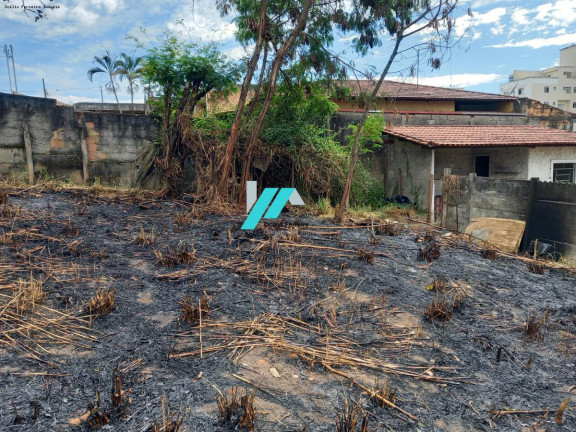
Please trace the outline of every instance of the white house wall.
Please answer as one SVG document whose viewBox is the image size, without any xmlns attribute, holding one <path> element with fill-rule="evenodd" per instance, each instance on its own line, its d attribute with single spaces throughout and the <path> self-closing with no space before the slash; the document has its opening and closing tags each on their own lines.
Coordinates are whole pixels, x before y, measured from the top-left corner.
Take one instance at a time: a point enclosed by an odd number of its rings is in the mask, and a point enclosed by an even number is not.
<svg viewBox="0 0 576 432">
<path fill-rule="evenodd" d="M 552 166 L 553 162 L 576 162 L 576 147 L 564 146 L 559 146 L 555 147 L 535 147 L 529 149 L 528 178 L 536 177 L 543 181 L 552 181 Z"/>
</svg>

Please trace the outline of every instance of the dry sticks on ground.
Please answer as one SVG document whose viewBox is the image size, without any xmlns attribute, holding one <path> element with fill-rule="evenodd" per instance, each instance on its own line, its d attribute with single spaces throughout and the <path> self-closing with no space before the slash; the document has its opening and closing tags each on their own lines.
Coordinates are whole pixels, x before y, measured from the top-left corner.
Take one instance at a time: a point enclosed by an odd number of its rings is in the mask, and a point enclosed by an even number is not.
<svg viewBox="0 0 576 432">
<path fill-rule="evenodd" d="M 190 331 L 179 333 L 179 337 L 199 337 L 202 333 L 204 345 L 198 349 L 187 352 L 172 353 L 171 357 L 181 358 L 223 351 L 230 351 L 229 357 L 236 363 L 245 352 L 257 347 L 265 347 L 295 355 L 312 365 L 319 364 L 332 373 L 346 378 L 353 384 L 364 390 L 384 404 L 399 411 L 414 421 L 414 416 L 401 409 L 382 395 L 379 389 L 373 389 L 358 382 L 340 370 L 341 367 L 365 368 L 382 373 L 408 377 L 415 379 L 448 384 L 467 382 L 467 378 L 455 376 L 441 376 L 453 374 L 454 368 L 427 365 L 401 364 L 385 359 L 366 354 L 365 344 L 352 339 L 342 330 L 332 327 L 328 329 L 311 325 L 293 317 L 282 317 L 270 314 L 263 314 L 253 320 L 230 323 L 226 322 L 206 321 Z M 392 334 L 380 340 L 374 341 L 372 345 L 380 352 L 395 355 L 408 351 L 414 343 L 413 337 L 408 333 Z"/>
<path fill-rule="evenodd" d="M 31 275 L 28 280 L 20 279 L 17 284 L 0 285 L 0 344 L 15 348 L 25 353 L 32 358 L 44 362 L 44 358 L 49 352 L 45 345 L 56 343 L 64 343 L 87 347 L 86 342 L 97 339 L 92 333 L 88 322 L 74 314 L 57 310 L 46 306 L 42 303 L 45 297 L 42 286 L 42 282 Z"/>
</svg>

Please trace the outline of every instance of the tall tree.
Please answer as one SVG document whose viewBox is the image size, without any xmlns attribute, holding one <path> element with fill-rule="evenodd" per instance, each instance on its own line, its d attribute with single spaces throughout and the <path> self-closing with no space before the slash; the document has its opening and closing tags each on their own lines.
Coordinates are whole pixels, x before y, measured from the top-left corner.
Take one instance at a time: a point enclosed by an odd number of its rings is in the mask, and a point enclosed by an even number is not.
<svg viewBox="0 0 576 432">
<path fill-rule="evenodd" d="M 451 48 L 450 42 L 455 21 L 452 14 L 458 4 L 458 0 L 354 0 L 353 8 L 345 22 L 348 28 L 359 33 L 355 41 L 355 48 L 360 53 L 365 53 L 372 48 L 381 44 L 379 37 L 381 28 L 385 28 L 393 39 L 393 46 L 386 63 L 372 92 L 364 97 L 365 107 L 355 134 L 347 177 L 341 200 L 335 215 L 335 221 L 340 223 L 346 209 L 354 176 L 354 172 L 359 153 L 359 144 L 362 133 L 362 129 L 377 97 L 383 82 L 396 58 L 401 51 L 401 45 L 404 40 L 411 38 L 416 40 L 415 45 L 424 45 L 432 55 L 437 55 L 437 51 L 444 51 Z M 440 57 L 431 58 L 431 65 L 436 68 L 440 66 Z M 417 38 L 425 31 L 429 31 L 427 38 L 423 41 Z M 414 49 L 414 45 L 402 50 Z"/>
<path fill-rule="evenodd" d="M 249 64 L 249 68 L 242 87 L 242 94 L 247 94 L 252 82 L 256 65 L 260 64 L 261 72 L 266 68 L 266 73 L 264 77 L 265 87 L 263 101 L 252 99 L 250 111 L 257 111 L 257 117 L 251 125 L 250 135 L 244 156 L 241 183 L 245 182 L 250 174 L 251 159 L 265 120 L 279 77 L 286 74 L 284 69 L 290 64 L 299 61 L 297 50 L 306 45 L 309 52 L 315 47 L 310 41 L 319 40 L 328 44 L 332 41 L 332 17 L 342 0 L 270 0 L 257 2 L 252 0 L 220 0 L 218 6 L 223 14 L 227 14 L 234 10 L 238 13 L 236 23 L 239 29 L 235 37 L 246 46 L 255 42 L 255 48 Z M 237 143 L 242 121 L 247 121 L 245 109 L 245 99 L 241 99 L 236 112 L 235 121 L 227 145 L 218 189 L 221 195 L 225 195 L 231 162 Z M 272 53 L 270 66 L 260 58 L 262 51 Z M 259 110 L 253 110 L 257 102 Z M 315 56 L 304 57 L 304 61 Z M 317 54 L 316 58 L 323 57 Z"/>
<path fill-rule="evenodd" d="M 179 177 L 190 149 L 187 145 L 190 123 L 196 104 L 211 91 L 227 92 L 234 88 L 242 72 L 242 67 L 228 60 L 214 45 L 200 47 L 194 44 L 180 41 L 172 35 L 167 35 L 159 45 L 148 49 L 147 54 L 143 57 L 144 67 L 142 74 L 145 81 L 152 84 L 154 89 L 161 95 L 163 105 L 162 142 L 162 157 L 156 161 L 163 171 L 165 189 L 164 193 L 168 195 L 177 194 Z"/>
<path fill-rule="evenodd" d="M 114 94 L 120 113 L 122 113 L 116 90 L 117 90 L 118 85 L 115 81 L 115 77 L 120 71 L 121 67 L 118 61 L 114 56 L 113 58 L 107 49 L 106 54 L 102 57 L 95 56 L 93 62 L 99 64 L 101 67 L 95 67 L 88 70 L 87 74 L 90 81 L 93 82 L 93 76 L 98 73 L 104 73 L 108 75 L 109 81 L 105 85 L 106 89 Z"/>
<path fill-rule="evenodd" d="M 142 57 L 134 57 L 130 56 L 125 53 L 121 53 L 120 58 L 117 62 L 119 67 L 116 73 L 117 73 L 121 82 L 125 77 L 128 82 L 128 91 L 131 97 L 131 110 L 134 111 L 134 93 L 139 89 L 137 81 L 140 77 L 143 70 L 141 65 Z"/>
</svg>

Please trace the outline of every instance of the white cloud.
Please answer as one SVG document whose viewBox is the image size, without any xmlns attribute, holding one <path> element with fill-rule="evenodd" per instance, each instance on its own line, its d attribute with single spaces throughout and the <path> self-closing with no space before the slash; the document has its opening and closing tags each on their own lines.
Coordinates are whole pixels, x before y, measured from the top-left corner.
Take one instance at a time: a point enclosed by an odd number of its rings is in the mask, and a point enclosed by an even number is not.
<svg viewBox="0 0 576 432">
<path fill-rule="evenodd" d="M 536 38 L 522 41 L 514 42 L 508 42 L 504 44 L 489 45 L 488 47 L 497 48 L 504 48 L 527 47 L 535 49 L 551 46 L 560 46 L 572 44 L 576 43 L 576 33 L 571 33 L 569 34 L 565 34 L 549 38 Z"/>
<path fill-rule="evenodd" d="M 234 34 L 237 29 L 236 25 L 232 23 L 230 18 L 221 16 L 213 0 L 197 0 L 181 7 L 173 13 L 171 20 L 167 25 L 168 29 L 175 32 L 181 32 L 183 36 L 187 37 L 193 40 L 202 42 L 211 41 L 219 42 L 230 41 L 234 39 Z"/>
<path fill-rule="evenodd" d="M 500 81 L 506 76 L 497 74 L 467 73 L 463 74 L 458 74 L 430 77 L 420 77 L 417 83 L 424 85 L 428 85 L 442 87 L 454 87 L 459 88 L 473 86 Z M 395 81 L 404 82 L 415 84 L 417 79 L 414 77 L 409 78 L 399 77 L 390 77 L 386 79 Z"/>
</svg>

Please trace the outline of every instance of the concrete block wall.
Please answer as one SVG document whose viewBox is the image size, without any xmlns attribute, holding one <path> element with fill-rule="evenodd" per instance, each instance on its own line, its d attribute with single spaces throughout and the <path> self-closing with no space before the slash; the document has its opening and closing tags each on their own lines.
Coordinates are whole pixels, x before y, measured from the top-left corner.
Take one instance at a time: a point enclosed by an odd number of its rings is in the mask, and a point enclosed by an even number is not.
<svg viewBox="0 0 576 432">
<path fill-rule="evenodd" d="M 541 182 L 536 178 L 529 180 L 509 180 L 470 176 L 446 176 L 443 181 L 443 207 L 442 224 L 447 228 L 462 233 L 474 217 L 488 217 L 521 220 L 527 223 L 522 247 L 525 251 L 533 240 L 553 245 L 557 254 L 569 257 L 576 257 L 576 184 Z M 454 188 L 455 183 L 458 187 Z"/>
<path fill-rule="evenodd" d="M 53 177 L 68 177 L 78 184 L 84 182 L 82 151 L 82 138 L 86 142 L 88 149 L 88 167 L 90 179 L 99 178 L 102 183 L 129 187 L 134 185 L 143 155 L 149 152 L 160 128 L 156 118 L 150 116 L 110 113 L 78 112 L 72 107 L 58 105 L 56 100 L 0 93 L 0 176 L 27 177 L 26 153 L 24 141 L 25 127 L 28 130 L 31 142 L 34 174 L 37 177 L 44 172 Z"/>
</svg>

